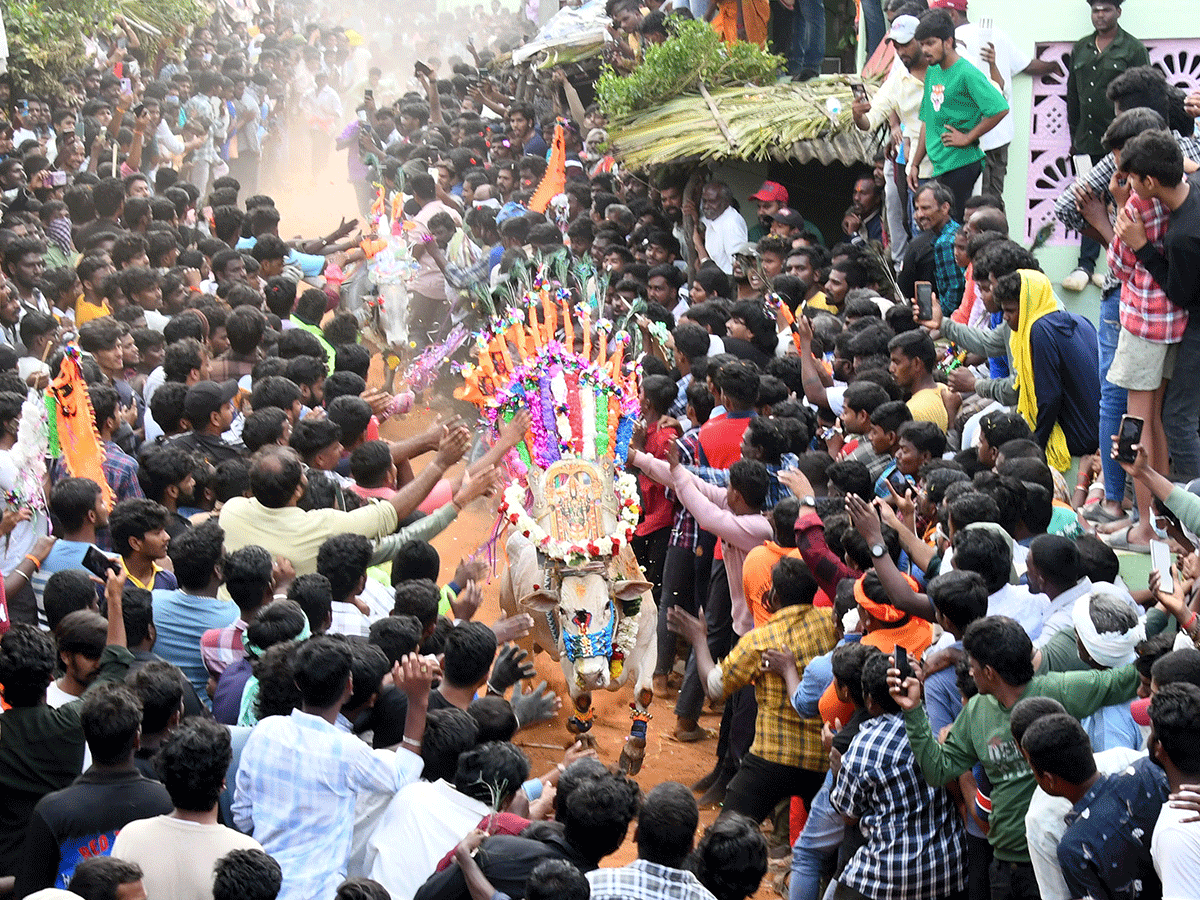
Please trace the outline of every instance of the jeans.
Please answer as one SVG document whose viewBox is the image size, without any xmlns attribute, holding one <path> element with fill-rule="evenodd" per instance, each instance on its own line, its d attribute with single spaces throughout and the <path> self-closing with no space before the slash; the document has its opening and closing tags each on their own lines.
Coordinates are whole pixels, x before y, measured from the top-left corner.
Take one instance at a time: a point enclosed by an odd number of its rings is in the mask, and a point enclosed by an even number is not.
<svg viewBox="0 0 1200 900">
<path fill-rule="evenodd" d="M 1090 274 L 1094 273 L 1101 248 L 1100 244 L 1092 238 L 1085 234 L 1080 239 L 1080 252 L 1076 267 Z"/>
<path fill-rule="evenodd" d="M 832 772 L 828 772 L 820 790 L 814 798 L 804 828 L 793 845 L 792 870 L 789 886 L 789 900 L 818 900 L 821 879 L 832 874 L 836 863 L 837 851 L 843 837 L 845 825 L 842 817 L 831 807 L 830 796 L 833 780 Z"/>
<path fill-rule="evenodd" d="M 717 561 L 713 564 L 709 595 L 705 608 L 709 649 L 714 662 L 722 659 L 730 651 L 733 636 L 730 598 L 727 573 L 723 564 Z M 677 717 L 687 720 L 697 720 L 703 708 L 706 693 L 699 677 L 694 653 L 688 661 L 683 684 L 674 710 Z"/>
<path fill-rule="evenodd" d="M 696 609 L 694 600 L 695 554 L 689 547 L 667 547 L 663 569 L 661 598 L 658 607 L 658 651 L 655 675 L 668 675 L 674 665 L 676 654 L 676 636 L 667 628 L 667 612 L 672 606 L 679 605 L 688 612 L 694 614 Z"/>
<path fill-rule="evenodd" d="M 943 173 L 934 179 L 949 189 L 954 198 L 954 202 L 951 213 L 954 221 L 962 223 L 966 201 L 973 194 L 975 182 L 979 179 L 983 167 L 981 162 L 975 162 Z"/>
<path fill-rule="evenodd" d="M 1009 145 L 1005 144 L 999 147 L 985 151 L 985 160 L 981 193 L 994 196 L 1003 200 L 1004 185 L 1008 164 L 1008 157 Z"/>
<path fill-rule="evenodd" d="M 1174 480 L 1187 481 L 1200 476 L 1200 393 L 1190 381 L 1200 364 L 1200 314 L 1192 313 L 1180 343 L 1174 372 L 1181 377 L 1173 377 L 1166 388 L 1162 417 Z"/>
<path fill-rule="evenodd" d="M 1120 332 L 1119 313 L 1120 288 L 1116 287 L 1105 294 L 1101 301 L 1098 332 L 1099 342 L 1100 403 L 1099 412 L 1099 441 L 1101 464 L 1104 479 L 1106 500 L 1119 503 L 1125 496 L 1126 473 L 1106 450 L 1111 444 L 1112 435 L 1117 434 L 1121 417 L 1126 413 L 1127 391 L 1109 382 L 1106 377 L 1113 360 Z"/>
<path fill-rule="evenodd" d="M 863 0 L 861 7 L 865 22 L 866 42 L 865 55 L 869 58 L 886 35 L 888 28 L 881 0 Z"/>
<path fill-rule="evenodd" d="M 826 41 L 826 20 L 824 0 L 797 0 L 792 16 L 792 46 L 789 58 L 789 74 L 795 76 L 806 70 L 819 74 L 825 53 Z"/>
<path fill-rule="evenodd" d="M 1011 863 L 993 859 L 989 868 L 992 900 L 1040 900 L 1040 892 L 1031 863 Z"/>
</svg>

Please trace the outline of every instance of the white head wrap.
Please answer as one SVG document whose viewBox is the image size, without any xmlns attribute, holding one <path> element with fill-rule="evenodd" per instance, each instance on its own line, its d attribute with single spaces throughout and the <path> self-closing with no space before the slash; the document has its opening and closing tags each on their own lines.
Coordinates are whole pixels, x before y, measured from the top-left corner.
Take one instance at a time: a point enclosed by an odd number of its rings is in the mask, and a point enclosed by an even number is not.
<svg viewBox="0 0 1200 900">
<path fill-rule="evenodd" d="M 1096 664 L 1104 668 L 1114 668 L 1132 663 L 1136 657 L 1135 646 L 1145 638 L 1144 624 L 1140 618 L 1134 627 L 1125 632 L 1099 632 L 1091 616 L 1092 600 L 1102 598 L 1124 606 L 1128 605 L 1122 594 L 1114 585 L 1104 582 L 1097 582 L 1091 591 L 1078 599 L 1072 611 L 1073 623 L 1077 637 Z"/>
</svg>

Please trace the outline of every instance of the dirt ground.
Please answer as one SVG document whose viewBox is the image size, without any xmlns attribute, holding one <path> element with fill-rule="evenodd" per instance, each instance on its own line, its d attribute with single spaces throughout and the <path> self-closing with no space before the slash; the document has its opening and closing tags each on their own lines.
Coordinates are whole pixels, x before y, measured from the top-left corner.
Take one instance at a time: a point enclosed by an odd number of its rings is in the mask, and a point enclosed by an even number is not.
<svg viewBox="0 0 1200 900">
<path fill-rule="evenodd" d="M 652 705 L 644 763 L 636 779 L 645 792 L 668 779 L 691 785 L 711 769 L 715 759 L 716 738 L 689 744 L 678 743 L 668 737 L 674 725 L 673 701 L 656 698 Z M 282 215 L 281 233 L 286 239 L 294 235 L 311 236 L 328 233 L 343 214 L 348 219 L 356 216 L 354 194 L 346 180 L 342 154 L 335 155 L 328 180 L 320 179 L 306 185 L 303 194 L 279 192 L 275 196 Z M 538 681 L 544 678 L 563 699 L 563 708 L 553 721 L 522 730 L 515 739 L 532 761 L 534 774 L 543 775 L 561 761 L 562 749 L 572 742 L 565 725 L 571 706 L 559 664 L 543 654 L 534 660 Z M 449 528 L 432 541 L 441 556 L 441 583 L 449 582 L 460 559 L 475 552 L 487 538 L 494 521 L 494 501 L 479 500 L 463 512 Z M 593 695 L 596 714 L 593 733 L 601 760 L 615 765 L 630 725 L 631 685 L 615 693 L 599 692 Z M 417 408 L 411 415 L 385 423 L 383 436 L 395 439 L 425 429 L 436 414 L 428 408 Z M 484 602 L 476 618 L 489 624 L 499 616 L 498 594 L 500 569 L 484 587 Z M 607 859 L 606 865 L 621 866 L 636 858 L 632 826 L 626 841 L 617 853 Z M 768 873 L 755 897 L 759 900 L 778 897 L 769 885 L 774 870 Z M 719 716 L 706 707 L 700 723 L 715 732 L 719 725 Z M 382 361 L 376 356 L 369 381 L 373 386 L 383 383 Z M 708 809 L 700 812 L 700 831 L 716 818 L 718 810 Z M 430 457 L 414 461 L 417 471 Z"/>
</svg>

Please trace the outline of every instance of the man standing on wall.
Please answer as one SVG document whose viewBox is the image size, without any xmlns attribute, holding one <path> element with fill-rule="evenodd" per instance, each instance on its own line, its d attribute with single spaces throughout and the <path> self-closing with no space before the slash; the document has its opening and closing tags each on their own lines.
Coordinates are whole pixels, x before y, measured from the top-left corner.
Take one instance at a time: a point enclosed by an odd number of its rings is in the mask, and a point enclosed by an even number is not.
<svg viewBox="0 0 1200 900">
<path fill-rule="evenodd" d="M 953 195 L 952 219 L 961 223 L 966 201 L 982 171 L 985 155 L 979 144 L 980 139 L 1009 114 L 1009 106 L 997 87 L 956 51 L 955 25 L 945 10 L 929 10 L 921 16 L 915 39 L 920 43 L 928 64 L 921 113 L 921 136 L 914 146 L 908 169 L 908 181 L 910 190 L 917 191 L 919 166 L 926 155 L 932 159 L 934 178 L 948 187 Z"/>
<path fill-rule="evenodd" d="M 1147 50 L 1141 42 L 1119 27 L 1122 0 L 1090 0 L 1091 21 L 1095 30 L 1075 43 L 1071 53 L 1066 95 L 1068 124 L 1071 135 L 1071 151 L 1077 176 L 1081 178 L 1107 153 L 1101 138 L 1114 117 L 1114 104 L 1107 96 L 1108 85 L 1120 74 L 1130 68 L 1150 64 Z M 1080 253 L 1076 268 L 1062 280 L 1062 286 L 1071 291 L 1082 291 L 1093 276 L 1101 244 L 1085 233 L 1080 239 Z"/>
<path fill-rule="evenodd" d="M 992 26 L 969 22 L 967 18 L 968 0 L 931 0 L 930 9 L 945 9 L 954 23 L 957 46 L 962 56 L 972 63 L 999 88 L 1007 101 L 1011 102 L 1013 78 L 1020 74 L 1040 77 L 1062 71 L 1059 62 L 1031 59 L 1002 31 Z M 980 139 L 980 146 L 986 156 L 981 193 L 1002 199 L 1008 162 L 1008 147 L 1014 135 L 1013 116 L 1006 116 L 999 124 Z"/>
</svg>

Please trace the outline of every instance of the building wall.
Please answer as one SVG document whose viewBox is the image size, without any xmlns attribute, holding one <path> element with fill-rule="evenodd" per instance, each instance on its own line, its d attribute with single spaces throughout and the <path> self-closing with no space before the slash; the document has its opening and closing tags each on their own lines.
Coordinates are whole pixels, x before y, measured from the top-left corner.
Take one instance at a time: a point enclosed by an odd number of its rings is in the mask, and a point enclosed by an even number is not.
<svg viewBox="0 0 1200 900">
<path fill-rule="evenodd" d="M 1036 89 L 1031 78 L 1020 75 L 1013 86 L 1011 114 L 1016 118 L 1016 136 L 1011 144 L 1005 198 L 1015 236 L 1027 243 L 1038 224 L 1027 224 L 1027 217 L 1038 223 L 1049 213 L 1054 193 L 1073 180 L 1064 145 L 1065 107 L 1058 95 L 1062 90 L 1049 83 Z M 1074 41 L 1091 32 L 1090 11 L 1085 0 L 1038 0 L 1032 3 L 1018 3 L 1011 0 L 972 0 L 968 15 L 973 22 L 987 16 L 1021 48 L 1032 55 L 1036 46 L 1060 43 L 1065 46 L 1044 47 L 1040 59 L 1054 53 L 1068 52 Z M 1124 5 L 1120 26 L 1148 44 L 1152 61 L 1158 63 L 1172 83 L 1200 87 L 1200 27 L 1193 16 L 1181 15 L 1183 6 L 1166 0 L 1132 0 Z M 1078 248 L 1077 235 L 1064 235 L 1060 226 L 1039 254 L 1043 267 L 1056 284 L 1074 267 Z M 1094 317 L 1099 301 L 1099 291 L 1091 286 L 1080 296 L 1059 291 L 1061 298 L 1074 310 Z M 1033 180 L 1030 176 L 1031 145 L 1036 156 Z"/>
</svg>

